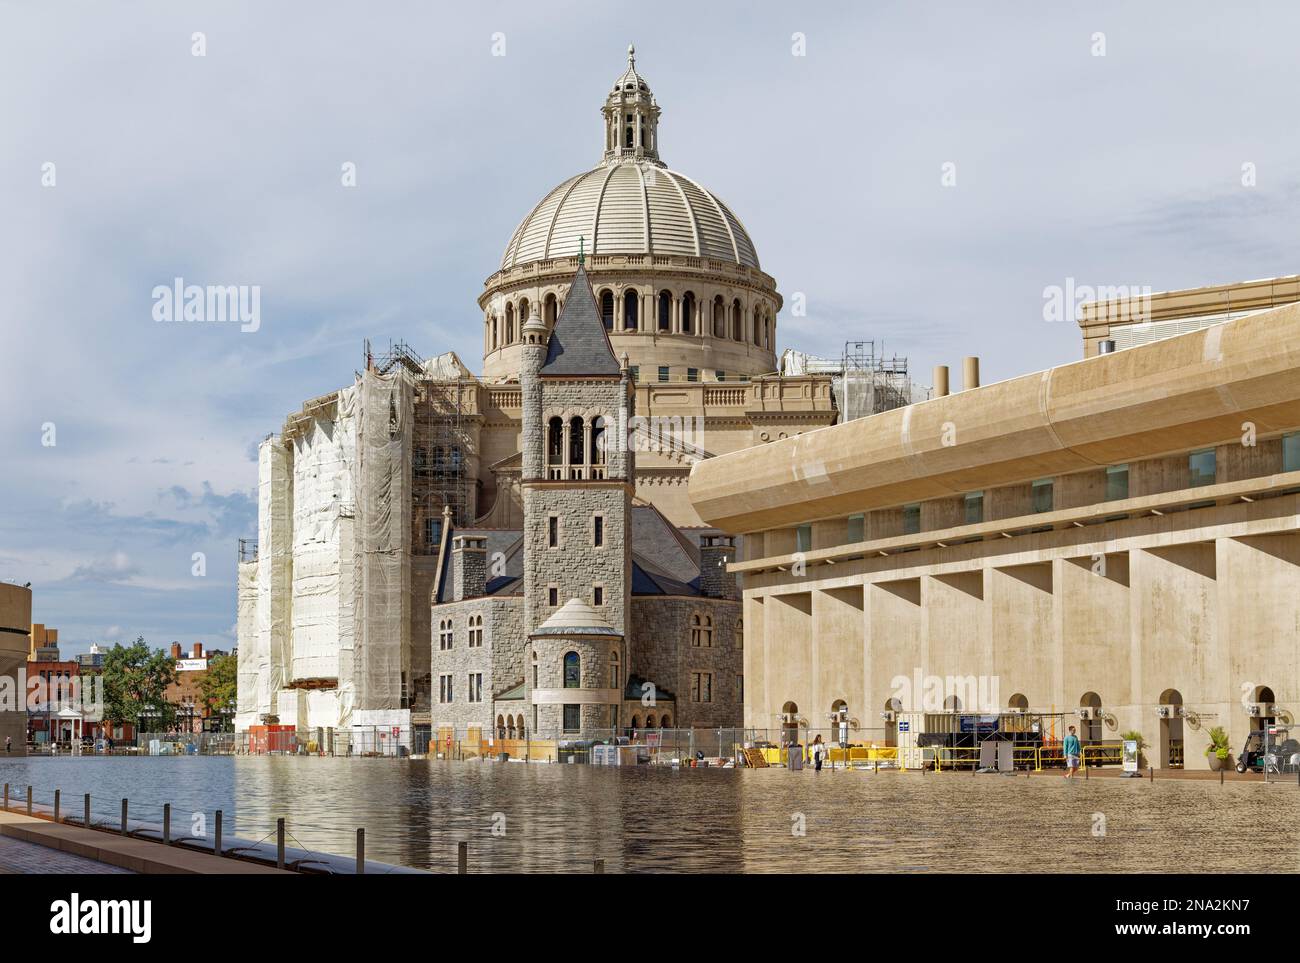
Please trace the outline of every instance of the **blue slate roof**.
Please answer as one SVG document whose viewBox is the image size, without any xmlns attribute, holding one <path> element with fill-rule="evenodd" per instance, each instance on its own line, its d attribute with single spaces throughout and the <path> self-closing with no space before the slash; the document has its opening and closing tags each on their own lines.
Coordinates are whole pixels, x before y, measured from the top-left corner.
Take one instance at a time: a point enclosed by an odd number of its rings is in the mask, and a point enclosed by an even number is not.
<svg viewBox="0 0 1300 963">
<path fill-rule="evenodd" d="M 612 348 L 584 267 L 580 266 L 571 284 L 562 310 L 548 341 L 547 355 L 540 373 L 545 376 L 618 376 L 621 370 Z"/>
</svg>

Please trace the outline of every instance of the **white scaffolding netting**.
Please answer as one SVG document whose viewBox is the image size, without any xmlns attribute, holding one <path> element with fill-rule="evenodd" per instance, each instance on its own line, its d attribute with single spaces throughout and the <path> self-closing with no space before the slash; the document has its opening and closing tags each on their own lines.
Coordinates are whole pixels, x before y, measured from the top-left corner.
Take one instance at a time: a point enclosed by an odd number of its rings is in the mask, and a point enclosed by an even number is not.
<svg viewBox="0 0 1300 963">
<path fill-rule="evenodd" d="M 293 550 L 291 618 L 292 648 L 291 682 L 337 680 L 339 667 L 343 568 L 352 566 L 352 559 L 342 551 L 339 523 L 353 500 L 352 469 L 356 455 L 350 390 L 318 411 L 293 440 Z"/>
<path fill-rule="evenodd" d="M 275 697 L 282 687 L 289 658 L 289 578 L 292 567 L 289 468 L 289 455 L 277 436 L 263 441 L 259 449 L 259 535 L 257 575 L 256 641 L 254 663 L 257 672 L 256 711 L 259 716 L 276 713 Z"/>
<path fill-rule="evenodd" d="M 413 405 L 413 382 L 400 367 L 385 376 L 368 369 L 359 381 L 358 454 L 356 469 L 355 568 L 355 618 L 352 693 L 353 711 L 400 710 L 410 641 L 409 594 L 411 491 L 411 413 Z"/>
</svg>

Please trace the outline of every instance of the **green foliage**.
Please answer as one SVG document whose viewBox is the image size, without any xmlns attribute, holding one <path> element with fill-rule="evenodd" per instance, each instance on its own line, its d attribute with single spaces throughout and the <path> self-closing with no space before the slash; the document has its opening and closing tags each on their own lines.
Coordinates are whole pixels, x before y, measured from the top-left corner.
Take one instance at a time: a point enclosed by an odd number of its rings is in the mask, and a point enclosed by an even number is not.
<svg viewBox="0 0 1300 963">
<path fill-rule="evenodd" d="M 106 720 L 115 724 L 131 723 L 141 730 L 141 717 L 145 720 L 142 726 L 154 731 L 170 729 L 175 723 L 175 710 L 164 698 L 166 687 L 175 681 L 175 663 L 165 652 L 152 650 L 140 636 L 129 646 L 117 644 L 105 654 L 103 667 L 104 715 Z"/>
<path fill-rule="evenodd" d="M 1207 732 L 1210 742 L 1205 751 L 1206 755 L 1214 754 L 1218 759 L 1223 760 L 1227 759 L 1229 755 L 1229 747 L 1228 734 L 1222 726 L 1215 726 Z"/>
<path fill-rule="evenodd" d="M 237 656 L 223 654 L 210 657 L 207 672 L 200 678 L 198 686 L 205 703 L 215 714 L 226 714 L 233 712 L 237 697 Z"/>
<path fill-rule="evenodd" d="M 1121 734 L 1121 739 L 1128 741 L 1129 740 L 1136 741 L 1138 745 L 1138 750 L 1141 751 L 1147 748 L 1149 744 L 1145 741 L 1141 733 L 1136 730 L 1131 730 Z"/>
</svg>

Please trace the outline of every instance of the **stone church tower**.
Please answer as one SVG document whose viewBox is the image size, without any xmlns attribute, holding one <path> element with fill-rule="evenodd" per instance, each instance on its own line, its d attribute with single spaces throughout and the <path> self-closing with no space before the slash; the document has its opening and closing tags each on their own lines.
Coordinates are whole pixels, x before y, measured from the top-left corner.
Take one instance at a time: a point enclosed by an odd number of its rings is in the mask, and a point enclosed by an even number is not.
<svg viewBox="0 0 1300 963">
<path fill-rule="evenodd" d="M 631 513 L 635 459 L 624 440 L 634 398 L 628 365 L 616 359 L 581 261 L 560 315 L 547 338 L 547 326 L 535 312 L 521 330 L 522 448 L 522 489 L 524 512 L 524 582 L 525 682 L 534 731 L 557 730 L 590 732 L 618 727 L 629 648 L 631 604 Z"/>
</svg>

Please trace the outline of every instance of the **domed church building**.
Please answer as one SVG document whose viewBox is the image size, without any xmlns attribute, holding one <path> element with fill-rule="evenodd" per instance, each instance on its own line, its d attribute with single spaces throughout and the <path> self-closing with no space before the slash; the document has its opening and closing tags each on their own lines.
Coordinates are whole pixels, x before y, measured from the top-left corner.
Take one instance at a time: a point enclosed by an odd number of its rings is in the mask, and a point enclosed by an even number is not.
<svg viewBox="0 0 1300 963">
<path fill-rule="evenodd" d="M 401 342 L 367 356 L 352 384 L 308 401 L 260 445 L 258 538 L 241 541 L 238 599 L 239 700 L 237 730 L 278 722 L 328 751 L 424 748 L 429 738 L 556 736 L 647 728 L 741 725 L 743 701 L 740 602 L 725 564 L 736 552 L 733 540 L 699 522 L 685 487 L 697 461 L 833 424 L 837 416 L 829 375 L 778 375 L 775 330 L 782 299 L 739 218 L 716 194 L 661 161 L 661 110 L 629 47 L 627 66 L 604 98 L 598 164 L 554 186 L 519 222 L 477 302 L 484 328 L 480 376 L 451 352 L 425 359 Z"/>
</svg>

